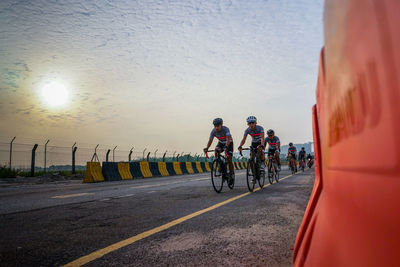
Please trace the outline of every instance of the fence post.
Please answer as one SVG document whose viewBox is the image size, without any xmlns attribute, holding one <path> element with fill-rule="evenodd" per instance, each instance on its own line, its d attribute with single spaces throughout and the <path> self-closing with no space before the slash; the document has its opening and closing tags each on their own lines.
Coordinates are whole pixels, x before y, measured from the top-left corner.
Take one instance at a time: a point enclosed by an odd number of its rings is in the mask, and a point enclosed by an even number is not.
<svg viewBox="0 0 400 267">
<path fill-rule="evenodd" d="M 10 145 L 10 157 L 9 168 L 11 171 L 12 165 L 12 146 L 14 141 L 16 137 L 15 137 L 11 140 Z"/>
<path fill-rule="evenodd" d="M 147 156 L 147 160 L 149 163 L 149 157 L 151 152 L 148 152 Z"/>
<path fill-rule="evenodd" d="M 97 159 L 98 163 L 99 161 L 99 159 L 97 155 L 97 149 L 99 146 L 99 144 L 97 144 L 95 148 L 95 151 L 92 157 L 91 162 L 94 162 L 92 161 Z"/>
<path fill-rule="evenodd" d="M 165 162 L 165 158 L 167 151 L 168 150 L 166 150 L 163 156 L 163 157 L 162 161 Z"/>
<path fill-rule="evenodd" d="M 157 148 L 154 153 L 154 157 L 155 159 L 153 160 L 157 161 L 156 156 L 156 154 L 158 150 Z"/>
<path fill-rule="evenodd" d="M 72 174 L 75 174 L 75 155 L 77 148 L 75 145 L 76 145 L 76 141 L 72 147 Z"/>
<path fill-rule="evenodd" d="M 113 150 L 113 162 L 115 162 L 115 150 L 117 147 L 116 145 Z"/>
<path fill-rule="evenodd" d="M 176 161 L 180 161 L 177 159 L 179 159 L 179 155 L 181 154 L 178 154 L 176 158 Z"/>
<path fill-rule="evenodd" d="M 135 147 L 132 147 L 129 153 L 129 158 L 128 156 L 129 162 L 131 162 L 131 158 L 132 152 L 134 148 Z"/>
<path fill-rule="evenodd" d="M 31 177 L 35 176 L 34 175 L 35 169 L 35 152 L 38 146 L 38 144 L 35 144 L 32 150 L 31 165 Z"/>
<path fill-rule="evenodd" d="M 143 159 L 142 159 L 144 162 L 145 158 L 145 152 L 147 149 L 146 147 L 143 151 Z"/>
<path fill-rule="evenodd" d="M 45 144 L 44 159 L 44 173 L 46 173 L 46 164 L 47 150 L 47 144 L 48 144 L 50 140 L 47 140 Z"/>
<path fill-rule="evenodd" d="M 111 150 L 109 148 L 106 154 L 106 162 L 109 162 L 109 154 Z"/>
</svg>

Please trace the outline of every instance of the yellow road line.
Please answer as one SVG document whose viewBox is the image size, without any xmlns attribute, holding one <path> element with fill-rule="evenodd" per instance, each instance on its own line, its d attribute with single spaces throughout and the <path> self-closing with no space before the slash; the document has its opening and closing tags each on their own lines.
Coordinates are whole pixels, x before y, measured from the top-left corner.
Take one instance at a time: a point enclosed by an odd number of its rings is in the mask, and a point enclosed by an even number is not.
<svg viewBox="0 0 400 267">
<path fill-rule="evenodd" d="M 204 209 L 185 216 L 177 219 L 165 224 L 129 238 L 113 244 L 102 249 L 100 249 L 80 258 L 77 259 L 65 265 L 65 267 L 81 266 L 100 258 L 105 255 L 124 247 L 132 244 L 140 240 L 160 232 L 200 215 L 218 208 L 239 199 L 252 194 L 248 192 L 237 196 L 216 204 Z M 286 179 L 294 175 L 289 175 L 283 178 L 279 180 L 282 180 Z M 258 187 L 253 192 L 259 191 L 262 188 Z M 270 186 L 270 184 L 266 184 L 263 188 Z"/>
<path fill-rule="evenodd" d="M 92 195 L 95 193 L 75 193 L 77 194 L 64 195 L 54 196 L 50 198 L 57 199 L 63 199 L 67 198 L 78 197 L 88 195 Z"/>
</svg>

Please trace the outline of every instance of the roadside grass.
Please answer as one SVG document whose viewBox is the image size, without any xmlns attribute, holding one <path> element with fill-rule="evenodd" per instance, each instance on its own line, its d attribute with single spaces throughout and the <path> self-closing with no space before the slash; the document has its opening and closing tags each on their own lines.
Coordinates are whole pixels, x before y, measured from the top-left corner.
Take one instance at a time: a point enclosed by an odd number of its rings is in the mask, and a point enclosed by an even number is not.
<svg viewBox="0 0 400 267">
<path fill-rule="evenodd" d="M 0 178 L 15 178 L 17 175 L 17 171 L 4 166 L 0 166 Z"/>
</svg>

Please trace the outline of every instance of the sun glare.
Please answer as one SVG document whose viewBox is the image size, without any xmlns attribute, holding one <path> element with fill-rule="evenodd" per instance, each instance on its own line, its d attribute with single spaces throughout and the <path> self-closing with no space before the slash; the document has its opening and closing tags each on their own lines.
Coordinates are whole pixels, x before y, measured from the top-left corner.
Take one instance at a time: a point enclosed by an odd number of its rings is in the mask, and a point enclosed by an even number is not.
<svg viewBox="0 0 400 267">
<path fill-rule="evenodd" d="M 41 93 L 42 97 L 47 104 L 52 107 L 58 107 L 62 106 L 67 102 L 68 98 L 68 91 L 66 87 L 62 84 L 58 82 L 52 82 L 47 84 L 41 89 Z"/>
</svg>

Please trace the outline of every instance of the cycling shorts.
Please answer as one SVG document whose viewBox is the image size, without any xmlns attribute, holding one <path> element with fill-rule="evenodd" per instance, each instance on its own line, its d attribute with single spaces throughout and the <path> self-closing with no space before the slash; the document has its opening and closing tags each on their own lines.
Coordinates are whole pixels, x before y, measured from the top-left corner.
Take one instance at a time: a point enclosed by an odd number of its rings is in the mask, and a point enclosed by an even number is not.
<svg viewBox="0 0 400 267">
<path fill-rule="evenodd" d="M 230 143 L 227 150 L 227 154 L 230 156 L 234 155 L 233 154 L 233 142 L 230 142 Z M 220 142 L 219 141 L 216 147 L 217 148 L 219 148 L 222 152 L 225 148 L 226 146 L 227 145 Z"/>
</svg>

